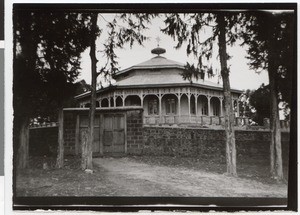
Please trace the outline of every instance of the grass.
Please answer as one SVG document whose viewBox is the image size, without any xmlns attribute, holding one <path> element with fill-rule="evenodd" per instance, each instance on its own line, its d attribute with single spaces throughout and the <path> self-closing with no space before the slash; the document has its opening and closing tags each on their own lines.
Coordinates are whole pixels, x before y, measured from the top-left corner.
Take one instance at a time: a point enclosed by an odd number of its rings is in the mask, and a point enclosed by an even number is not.
<svg viewBox="0 0 300 215">
<path fill-rule="evenodd" d="M 105 173 L 106 170 L 95 165 L 93 174 L 88 174 L 81 170 L 80 163 L 80 159 L 75 157 L 66 157 L 64 168 L 60 169 L 55 169 L 55 158 L 51 157 L 32 157 L 30 160 L 30 168 L 22 170 L 17 170 L 16 179 L 16 195 L 19 196 L 98 196 L 96 195 L 107 196 L 116 194 L 120 191 L 118 187 L 110 181 L 108 177 Z M 190 169 L 206 171 L 209 172 L 222 174 L 226 172 L 226 163 L 222 160 L 218 159 L 212 160 L 197 158 L 157 156 L 130 156 L 130 158 L 136 161 L 153 165 L 173 167 L 182 167 Z M 239 177 L 255 180 L 267 184 L 276 184 L 276 180 L 270 178 L 269 171 L 268 162 L 246 159 L 242 161 L 238 161 L 237 170 Z M 285 176 L 287 179 L 287 171 L 285 167 Z"/>
</svg>

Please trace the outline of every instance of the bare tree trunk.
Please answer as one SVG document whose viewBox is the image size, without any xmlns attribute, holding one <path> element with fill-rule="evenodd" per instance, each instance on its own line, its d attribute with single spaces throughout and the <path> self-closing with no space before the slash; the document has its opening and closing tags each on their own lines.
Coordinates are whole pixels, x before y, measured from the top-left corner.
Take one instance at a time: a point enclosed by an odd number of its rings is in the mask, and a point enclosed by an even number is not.
<svg viewBox="0 0 300 215">
<path fill-rule="evenodd" d="M 270 148 L 270 170 L 271 176 L 279 181 L 283 180 L 282 152 L 281 141 L 281 135 L 279 115 L 279 111 L 278 104 L 279 106 L 278 93 L 278 87 L 276 83 L 276 78 L 277 68 L 274 56 L 276 53 L 276 49 L 275 44 L 276 38 L 274 38 L 274 29 L 273 25 L 274 21 L 273 18 L 275 17 L 269 15 L 268 18 L 270 24 L 269 25 L 268 32 L 270 40 L 269 42 L 268 59 L 268 71 L 270 87 L 270 106 L 271 110 L 270 121 L 271 139 Z"/>
<path fill-rule="evenodd" d="M 270 168 L 271 176 L 280 181 L 283 180 L 282 154 L 281 143 L 281 137 L 280 122 L 279 118 L 278 97 L 278 92 L 276 87 L 276 83 L 274 75 L 274 71 L 275 67 L 274 68 L 273 62 L 269 62 L 269 68 L 268 68 L 270 87 L 270 92 L 271 96 L 270 103 L 271 112 L 270 121 L 271 139 L 270 148 Z"/>
<path fill-rule="evenodd" d="M 94 121 L 95 117 L 96 101 L 96 86 L 97 72 L 97 68 L 96 63 L 97 65 L 96 52 L 96 42 L 97 34 L 96 36 L 97 26 L 97 22 L 98 14 L 94 12 L 91 16 L 92 29 L 91 38 L 90 54 L 91 62 L 91 76 L 92 74 L 91 81 L 91 105 L 89 113 L 89 118 L 88 135 L 87 154 L 87 158 L 86 169 L 93 169 L 92 160 L 93 147 L 94 137 Z"/>
<path fill-rule="evenodd" d="M 63 107 L 61 107 L 59 108 L 58 119 L 58 143 L 57 156 L 56 167 L 58 168 L 62 168 L 64 165 L 64 147 L 63 130 Z"/>
<path fill-rule="evenodd" d="M 23 169 L 28 167 L 29 155 L 29 122 L 28 118 L 24 118 L 21 123 L 21 127 L 19 133 L 19 144 L 17 160 L 17 168 Z"/>
<path fill-rule="evenodd" d="M 80 135 L 81 135 L 81 154 L 82 158 L 81 163 L 82 170 L 88 169 L 87 168 L 87 160 L 88 156 L 87 155 L 88 151 L 87 147 L 88 143 L 88 138 L 87 131 L 85 130 L 83 130 Z"/>
<path fill-rule="evenodd" d="M 221 74 L 223 82 L 223 87 L 225 107 L 225 122 L 226 144 L 226 153 L 227 173 L 233 176 L 237 176 L 236 165 L 236 146 L 235 142 L 234 121 L 234 115 L 232 103 L 230 84 L 229 77 L 229 70 L 227 67 L 227 53 L 226 49 L 225 26 L 225 19 L 224 14 L 219 13 L 221 14 L 217 14 L 217 21 L 219 29 L 219 39 L 218 43 L 219 47 L 219 53 L 221 68 Z"/>
</svg>

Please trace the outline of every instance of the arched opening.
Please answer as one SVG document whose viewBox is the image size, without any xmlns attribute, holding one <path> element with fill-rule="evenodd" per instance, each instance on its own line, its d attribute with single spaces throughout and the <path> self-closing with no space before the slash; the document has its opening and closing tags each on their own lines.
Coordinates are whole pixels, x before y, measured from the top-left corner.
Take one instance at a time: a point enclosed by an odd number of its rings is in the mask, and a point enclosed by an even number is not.
<svg viewBox="0 0 300 215">
<path fill-rule="evenodd" d="M 186 94 L 182 94 L 182 96 L 180 98 L 180 113 L 182 116 L 187 115 L 189 115 L 189 111 L 188 100 L 188 96 Z"/>
<path fill-rule="evenodd" d="M 173 94 L 165 94 L 162 98 L 162 113 L 168 115 L 173 115 L 177 114 L 177 107 L 178 101 L 177 96 L 176 96 Z"/>
<path fill-rule="evenodd" d="M 123 101 L 121 97 L 119 95 L 116 99 L 116 107 L 124 106 L 123 105 Z"/>
<path fill-rule="evenodd" d="M 191 95 L 190 100 L 190 113 L 193 115 L 197 114 L 196 113 L 195 96 L 193 95 Z"/>
<path fill-rule="evenodd" d="M 207 116 L 208 114 L 208 100 L 206 96 L 202 95 L 200 95 L 199 97 L 198 95 L 197 104 L 197 111 L 198 115 L 203 115 Z"/>
<path fill-rule="evenodd" d="M 158 115 L 159 113 L 159 100 L 157 96 L 155 95 L 146 95 L 144 98 L 143 104 L 144 112 L 145 115 Z"/>
<path fill-rule="evenodd" d="M 96 107 L 100 107 L 100 105 L 99 101 L 96 101 Z"/>
<path fill-rule="evenodd" d="M 211 106 L 211 112 L 213 116 L 220 116 L 220 105 L 221 107 L 220 103 L 220 99 L 216 97 L 212 97 L 210 100 Z"/>
<path fill-rule="evenodd" d="M 108 98 L 103 98 L 101 101 L 101 107 L 109 107 L 109 103 Z"/>
<path fill-rule="evenodd" d="M 125 106 L 141 106 L 141 100 L 139 96 L 135 95 L 129 95 L 131 96 L 127 96 L 125 99 Z"/>
<path fill-rule="evenodd" d="M 233 100 L 233 109 L 236 117 L 240 116 L 239 115 L 238 110 L 238 101 L 237 100 Z"/>
<path fill-rule="evenodd" d="M 84 107 L 89 108 L 91 107 L 91 104 L 90 103 L 86 103 Z"/>
</svg>

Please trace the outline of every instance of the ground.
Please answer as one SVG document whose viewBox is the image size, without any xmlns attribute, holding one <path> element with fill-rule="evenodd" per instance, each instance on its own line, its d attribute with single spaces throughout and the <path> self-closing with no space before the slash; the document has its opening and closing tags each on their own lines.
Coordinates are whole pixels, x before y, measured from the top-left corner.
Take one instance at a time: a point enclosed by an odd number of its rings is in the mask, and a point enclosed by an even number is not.
<svg viewBox="0 0 300 215">
<path fill-rule="evenodd" d="M 249 164 L 245 163 L 238 165 L 238 169 L 239 177 L 232 177 L 225 174 L 227 166 L 223 163 L 193 158 L 134 156 L 114 158 L 110 157 L 98 158 L 94 158 L 94 173 L 90 174 L 86 173 L 80 169 L 80 160 L 77 158 L 67 158 L 63 169 L 54 169 L 55 159 L 47 158 L 33 158 L 31 161 L 31 168 L 17 171 L 16 184 L 16 192 L 17 196 L 172 196 L 211 197 L 279 197 L 283 198 L 287 197 L 287 183 L 279 183 L 269 178 L 266 164 L 254 163 Z"/>
</svg>

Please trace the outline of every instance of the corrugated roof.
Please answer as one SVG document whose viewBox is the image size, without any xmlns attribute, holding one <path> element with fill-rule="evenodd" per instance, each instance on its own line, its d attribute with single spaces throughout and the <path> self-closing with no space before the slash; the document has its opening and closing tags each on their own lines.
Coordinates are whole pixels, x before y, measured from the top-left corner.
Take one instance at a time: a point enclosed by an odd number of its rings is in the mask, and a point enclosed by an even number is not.
<svg viewBox="0 0 300 215">
<path fill-rule="evenodd" d="M 180 85 L 184 84 L 188 84 L 191 82 L 188 80 L 184 80 L 182 76 L 179 74 L 173 73 L 169 73 L 166 78 L 165 74 L 163 74 L 158 75 L 157 73 L 152 75 L 150 74 L 146 75 L 142 73 L 141 74 L 137 73 L 127 78 L 118 81 L 113 84 L 115 86 L 122 86 L 147 85 L 153 85 L 180 84 Z M 222 89 L 223 87 L 222 85 L 209 81 L 201 79 L 195 80 L 197 79 L 193 79 L 192 82 L 194 84 L 199 84 Z"/>
<path fill-rule="evenodd" d="M 139 69 L 144 69 L 163 68 L 177 68 L 184 69 L 184 64 L 181 63 L 176 61 L 170 60 L 164 57 L 160 56 L 158 56 L 151 58 L 151 59 L 133 66 L 123 70 L 122 70 L 114 75 L 117 76 L 121 74 L 123 74 L 129 71 Z"/>
</svg>

